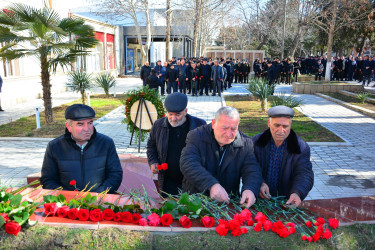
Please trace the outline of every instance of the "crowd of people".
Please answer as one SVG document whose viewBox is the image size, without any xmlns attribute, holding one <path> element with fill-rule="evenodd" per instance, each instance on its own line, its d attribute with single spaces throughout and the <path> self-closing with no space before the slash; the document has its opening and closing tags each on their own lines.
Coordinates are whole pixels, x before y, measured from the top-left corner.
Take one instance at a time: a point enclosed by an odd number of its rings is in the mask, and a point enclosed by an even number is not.
<svg viewBox="0 0 375 250">
<path fill-rule="evenodd" d="M 241 60 L 229 58 L 225 60 L 223 58 L 215 60 L 201 57 L 199 58 L 185 58 L 183 57 L 179 59 L 174 58 L 163 63 L 159 60 L 154 68 L 150 67 L 149 62 L 145 62 L 144 66 L 141 67 L 140 76 L 143 82 L 143 85 L 147 85 L 153 89 L 161 89 L 161 95 L 170 94 L 178 91 L 186 94 L 190 94 L 193 96 L 199 96 L 212 94 L 214 97 L 217 93 L 220 97 L 223 91 L 232 87 L 232 83 L 248 83 L 251 67 L 249 63 L 246 59 Z"/>
<path fill-rule="evenodd" d="M 253 66 L 254 76 L 258 78 L 262 78 L 270 84 L 281 83 L 291 84 L 293 76 L 294 81 L 298 81 L 299 74 L 315 75 L 315 80 L 320 80 L 324 79 L 326 74 L 327 60 L 327 56 L 310 56 L 305 58 L 297 57 L 292 63 L 292 59 L 286 58 L 281 62 L 280 59 L 276 58 L 272 60 L 268 59 L 261 60 L 257 59 L 254 62 Z M 330 70 L 330 81 L 353 81 L 362 82 L 362 85 L 370 86 L 371 81 L 375 81 L 374 77 L 375 63 L 372 56 L 366 56 L 363 58 L 350 56 L 345 58 L 344 56 L 332 58 Z"/>
</svg>

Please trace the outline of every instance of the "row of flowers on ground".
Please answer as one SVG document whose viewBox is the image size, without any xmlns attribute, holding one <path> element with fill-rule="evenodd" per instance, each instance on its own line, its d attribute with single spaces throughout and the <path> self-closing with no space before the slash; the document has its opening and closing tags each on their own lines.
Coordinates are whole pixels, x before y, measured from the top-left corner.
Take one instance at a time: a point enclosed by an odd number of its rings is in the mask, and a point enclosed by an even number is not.
<svg viewBox="0 0 375 250">
<path fill-rule="evenodd" d="M 56 216 L 73 220 L 100 222 L 99 221 L 109 221 L 131 223 L 142 226 L 160 226 L 169 227 L 175 220 L 184 228 L 191 228 L 192 220 L 199 221 L 204 227 L 209 228 L 216 226 L 216 231 L 220 236 L 225 236 L 229 233 L 234 236 L 239 236 L 248 232 L 247 226 L 253 226 L 254 232 L 271 231 L 284 238 L 296 233 L 300 233 L 302 239 L 310 242 L 322 239 L 328 239 L 333 235 L 329 228 L 336 229 L 339 224 L 338 219 L 330 218 L 327 223 L 323 218 L 317 218 L 308 211 L 301 208 L 285 208 L 285 197 L 273 197 L 271 201 L 259 199 L 251 210 L 241 207 L 239 200 L 234 197 L 231 201 L 231 206 L 215 201 L 201 194 L 190 195 L 185 193 L 175 196 L 169 195 L 169 199 L 164 199 L 159 209 L 151 207 L 151 199 L 145 190 L 132 190 L 127 194 L 132 200 L 142 204 L 143 210 L 139 204 L 135 204 L 120 206 L 110 203 L 103 202 L 106 192 L 94 196 L 86 191 L 79 191 L 75 197 L 69 201 L 62 195 L 43 195 L 44 202 L 38 203 L 25 201 L 21 202 L 22 196 L 16 190 L 11 193 L 0 190 L 0 229 L 4 224 L 5 230 L 8 234 L 18 235 L 23 225 L 34 225 L 29 220 L 29 216 L 35 211 L 36 207 L 44 205 L 44 212 L 46 216 Z M 71 185 L 75 186 L 74 180 Z"/>
</svg>

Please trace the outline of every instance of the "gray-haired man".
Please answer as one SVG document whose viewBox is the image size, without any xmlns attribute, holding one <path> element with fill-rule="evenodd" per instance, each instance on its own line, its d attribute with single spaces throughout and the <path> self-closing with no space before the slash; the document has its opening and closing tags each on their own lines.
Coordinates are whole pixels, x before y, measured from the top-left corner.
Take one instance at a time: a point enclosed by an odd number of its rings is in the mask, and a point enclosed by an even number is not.
<svg viewBox="0 0 375 250">
<path fill-rule="evenodd" d="M 205 125 L 189 132 L 186 141 L 186 146 L 182 151 L 180 163 L 181 171 L 184 177 L 183 184 L 183 191 L 194 193 L 204 193 L 217 201 L 229 202 L 229 194 L 240 196 L 240 180 L 242 177 L 241 203 L 249 207 L 253 205 L 259 192 L 262 181 L 261 171 L 253 152 L 253 144 L 250 138 L 238 131 L 238 127 L 240 119 L 238 111 L 234 108 L 230 107 L 222 107 L 217 111 L 216 115 L 211 124 Z"/>
</svg>

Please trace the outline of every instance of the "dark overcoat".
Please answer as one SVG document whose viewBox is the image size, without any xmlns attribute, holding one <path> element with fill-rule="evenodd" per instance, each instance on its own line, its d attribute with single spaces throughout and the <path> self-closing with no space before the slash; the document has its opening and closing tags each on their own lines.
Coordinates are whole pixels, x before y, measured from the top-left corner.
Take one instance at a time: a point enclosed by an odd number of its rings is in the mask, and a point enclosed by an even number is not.
<svg viewBox="0 0 375 250">
<path fill-rule="evenodd" d="M 282 161 L 278 184 L 278 195 L 283 195 L 289 197 L 291 193 L 296 193 L 300 196 L 301 200 L 305 199 L 308 193 L 312 189 L 314 182 L 314 174 L 312 168 L 312 164 L 310 160 L 310 149 L 307 143 L 297 136 L 293 130 L 291 130 L 290 135 L 286 138 L 287 146 L 287 150 L 285 150 Z M 269 129 L 264 132 L 253 137 L 254 148 L 254 152 L 262 170 L 262 176 L 265 181 L 267 178 L 267 173 L 269 164 L 272 135 Z"/>
</svg>

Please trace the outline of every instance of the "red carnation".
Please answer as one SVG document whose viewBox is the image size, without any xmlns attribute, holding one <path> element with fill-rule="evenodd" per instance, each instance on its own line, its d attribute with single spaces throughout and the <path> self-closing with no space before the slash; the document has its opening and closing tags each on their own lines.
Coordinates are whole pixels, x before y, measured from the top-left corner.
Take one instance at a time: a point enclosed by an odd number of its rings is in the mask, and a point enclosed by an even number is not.
<svg viewBox="0 0 375 250">
<path fill-rule="evenodd" d="M 216 228 L 216 232 L 221 236 L 226 236 L 229 230 L 226 228 L 225 224 L 219 224 Z"/>
<path fill-rule="evenodd" d="M 68 214 L 69 208 L 68 206 L 63 206 L 59 208 L 58 208 L 57 212 L 57 216 L 61 218 L 66 218 Z"/>
<path fill-rule="evenodd" d="M 254 221 L 250 219 L 248 222 L 248 226 L 253 226 L 254 225 Z"/>
<path fill-rule="evenodd" d="M 21 229 L 21 227 L 18 222 L 13 222 L 9 221 L 9 222 L 5 224 L 5 229 L 6 233 L 15 235 L 16 236 L 17 236 Z"/>
<path fill-rule="evenodd" d="M 241 226 L 243 224 L 246 219 L 240 215 L 241 214 L 236 213 L 233 218 L 233 220 L 237 220 L 240 224 Z"/>
<path fill-rule="evenodd" d="M 121 216 L 121 221 L 127 223 L 132 223 L 133 219 L 132 214 L 130 212 L 126 211 L 127 212 L 123 212 Z"/>
<path fill-rule="evenodd" d="M 157 166 L 157 169 L 160 170 L 167 170 L 168 168 L 168 164 L 166 163 L 162 163 L 162 164 Z"/>
<path fill-rule="evenodd" d="M 241 225 L 239 221 L 237 220 L 230 220 L 228 221 L 229 229 L 232 230 L 236 230 L 234 229 L 240 228 Z"/>
<path fill-rule="evenodd" d="M 89 210 L 87 209 L 81 209 L 79 210 L 78 211 L 78 219 L 81 221 L 87 221 L 89 219 L 90 215 Z"/>
<path fill-rule="evenodd" d="M 241 232 L 242 234 L 246 234 L 248 232 L 247 228 L 243 227 L 242 229 L 241 227 Z"/>
<path fill-rule="evenodd" d="M 76 180 L 72 179 L 74 180 L 71 180 L 69 184 L 73 186 L 77 185 L 76 184 Z"/>
<path fill-rule="evenodd" d="M 332 234 L 332 231 L 331 233 L 327 227 L 326 229 L 322 236 L 323 239 L 327 239 L 331 238 Z"/>
<path fill-rule="evenodd" d="M 288 230 L 289 233 L 292 234 L 296 232 L 296 228 L 292 227 L 291 226 Z"/>
<path fill-rule="evenodd" d="M 317 220 L 317 222 L 320 224 L 318 225 L 322 225 L 325 224 L 325 220 L 323 218 L 319 217 Z"/>
<path fill-rule="evenodd" d="M 139 221 L 139 225 L 142 226 L 147 226 L 147 219 L 143 218 L 142 217 Z"/>
<path fill-rule="evenodd" d="M 95 210 L 91 210 L 90 213 L 90 220 L 94 222 L 102 221 L 103 220 L 103 216 L 101 210 L 102 209 L 93 209 Z"/>
<path fill-rule="evenodd" d="M 262 223 L 260 222 L 258 223 L 256 223 L 254 227 L 254 231 L 258 232 L 262 230 Z"/>
<path fill-rule="evenodd" d="M 309 226 L 309 228 L 313 226 L 311 225 L 313 225 L 311 221 L 306 221 L 305 223 L 308 228 Z"/>
<path fill-rule="evenodd" d="M 258 222 L 263 222 L 268 219 L 267 218 L 262 212 L 258 212 L 256 216 L 255 215 L 255 220 Z"/>
<path fill-rule="evenodd" d="M 47 216 L 55 216 L 55 215 L 57 212 L 58 208 L 56 204 L 57 203 L 45 203 L 44 206 L 44 210 L 45 208 L 44 212 L 46 215 Z"/>
<path fill-rule="evenodd" d="M 315 242 L 319 240 L 321 236 L 319 233 L 315 233 L 312 237 L 314 241 Z"/>
<path fill-rule="evenodd" d="M 67 214 L 68 218 L 73 220 L 77 219 L 78 215 L 78 210 L 77 208 L 73 208 L 71 209 L 67 212 Z"/>
<path fill-rule="evenodd" d="M 103 215 L 103 219 L 107 221 L 110 221 L 114 219 L 115 214 L 113 210 L 108 208 L 106 209 L 104 209 L 102 213 Z"/>
<path fill-rule="evenodd" d="M 151 226 L 158 226 L 160 223 L 160 218 L 158 214 L 154 213 L 152 213 L 152 214 L 147 217 L 147 218 L 149 222 L 148 224 Z"/>
<path fill-rule="evenodd" d="M 295 227 L 295 224 L 291 222 L 289 222 L 285 225 L 288 227 Z"/>
<path fill-rule="evenodd" d="M 141 220 L 141 215 L 137 213 L 134 213 L 132 216 L 132 223 L 135 224 L 139 224 L 140 218 Z"/>
<path fill-rule="evenodd" d="M 192 224 L 191 220 L 186 216 L 182 216 L 180 219 L 180 223 L 183 228 L 190 228 Z"/>
<path fill-rule="evenodd" d="M 307 236 L 305 235 L 303 235 L 302 238 L 303 241 L 307 240 Z"/>
<path fill-rule="evenodd" d="M 311 236 L 306 239 L 310 242 L 312 242 L 313 238 Z"/>
<path fill-rule="evenodd" d="M 173 222 L 173 218 L 172 215 L 168 214 L 163 214 L 161 217 L 161 224 L 164 226 L 168 226 Z"/>
<path fill-rule="evenodd" d="M 202 225 L 203 223 L 204 227 L 209 228 L 213 227 L 215 223 L 214 219 L 213 218 L 208 216 L 204 216 L 202 219 Z"/>
<path fill-rule="evenodd" d="M 331 218 L 329 220 L 329 226 L 333 228 L 334 229 L 336 229 L 339 225 L 339 221 L 337 219 Z"/>
<path fill-rule="evenodd" d="M 6 224 L 9 220 L 8 214 L 4 213 L 1 213 L 0 216 L 2 216 Z"/>
<path fill-rule="evenodd" d="M 247 209 L 245 209 L 241 211 L 240 215 L 244 221 L 252 220 L 251 219 L 251 212 Z"/>
<path fill-rule="evenodd" d="M 238 229 L 237 227 L 234 231 L 233 229 L 231 233 L 234 237 L 239 236 L 242 234 L 242 231 L 240 227 Z"/>
<path fill-rule="evenodd" d="M 117 212 L 114 216 L 113 220 L 116 222 L 122 221 L 121 220 L 122 216 L 122 212 Z"/>
<path fill-rule="evenodd" d="M 263 225 L 263 229 L 266 231 L 269 231 L 272 227 L 272 222 L 268 220 L 266 220 Z"/>
</svg>

